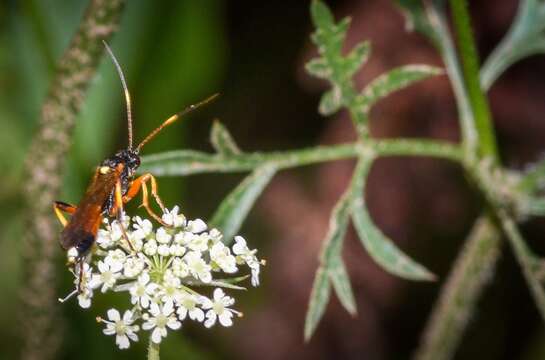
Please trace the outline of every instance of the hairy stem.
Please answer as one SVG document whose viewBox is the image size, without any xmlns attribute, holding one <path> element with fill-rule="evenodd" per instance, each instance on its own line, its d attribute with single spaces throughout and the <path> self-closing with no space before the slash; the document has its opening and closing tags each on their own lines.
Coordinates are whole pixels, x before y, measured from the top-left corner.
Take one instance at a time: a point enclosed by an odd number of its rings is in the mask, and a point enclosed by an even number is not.
<svg viewBox="0 0 545 360">
<path fill-rule="evenodd" d="M 479 58 L 472 32 L 471 23 L 466 0 L 450 0 L 450 7 L 452 12 L 454 25 L 458 40 L 466 90 L 468 94 L 478 136 L 478 147 L 479 155 L 485 157 L 490 157 L 496 161 L 498 156 L 494 129 L 493 129 L 490 110 L 488 100 L 482 90 L 479 78 Z"/>
<path fill-rule="evenodd" d="M 429 4 L 427 11 L 428 18 L 432 26 L 437 33 L 438 37 L 437 47 L 443 59 L 445 66 L 456 100 L 462 137 L 462 143 L 465 153 L 466 158 L 473 159 L 477 145 L 477 136 L 473 114 L 471 110 L 469 99 L 464 84 L 463 77 L 453 41 L 449 32 L 448 23 L 444 13 L 443 5 L 435 4 Z"/>
<path fill-rule="evenodd" d="M 545 292 L 540 277 L 536 271 L 539 267 L 539 259 L 528 247 L 524 239 L 520 233 L 516 223 L 510 216 L 503 211 L 500 210 L 498 216 L 500 220 L 503 230 L 508 238 L 516 258 L 522 270 L 542 319 L 545 321 Z"/>
<path fill-rule="evenodd" d="M 79 111 L 84 99 L 86 90 L 94 75 L 103 51 L 101 40 L 110 38 L 117 28 L 125 0 L 92 0 L 68 48 L 58 63 L 55 74 L 47 96 L 41 110 L 41 115 L 37 131 L 29 150 L 25 165 L 27 181 L 25 185 L 26 212 L 25 217 L 26 231 L 23 238 L 23 248 L 25 260 L 25 283 L 22 290 L 22 299 L 21 320 L 23 338 L 22 359 L 53 359 L 59 346 L 62 320 L 57 303 L 55 267 L 54 259 L 59 249 L 57 238 L 59 227 L 54 218 L 52 204 L 60 192 L 64 158 L 69 146 L 70 138 L 75 118 Z"/>
<path fill-rule="evenodd" d="M 478 301 L 485 287 L 492 278 L 495 266 L 500 254 L 500 244 L 501 237 L 497 227 L 487 215 L 483 215 L 475 223 L 455 263 L 447 281 L 440 293 L 439 298 L 428 321 L 421 343 L 415 354 L 414 358 L 418 360 L 446 360 L 452 358 L 461 340 L 470 317 L 474 312 Z"/>
<path fill-rule="evenodd" d="M 202 173 L 221 172 L 248 172 L 267 164 L 278 169 L 285 169 L 324 162 L 358 157 L 363 154 L 373 153 L 379 156 L 428 156 L 446 159 L 456 162 L 461 162 L 462 154 L 459 146 L 448 142 L 420 139 L 366 139 L 364 145 L 358 142 L 354 143 L 328 146 L 321 146 L 305 149 L 264 153 L 260 152 L 233 154 L 228 156 L 192 151 L 175 151 L 142 157 L 142 165 L 139 169 L 140 173 L 151 172 L 158 176 L 178 176 Z"/>
<path fill-rule="evenodd" d="M 154 343 L 150 338 L 149 342 L 147 358 L 149 360 L 160 360 L 160 344 Z"/>
</svg>

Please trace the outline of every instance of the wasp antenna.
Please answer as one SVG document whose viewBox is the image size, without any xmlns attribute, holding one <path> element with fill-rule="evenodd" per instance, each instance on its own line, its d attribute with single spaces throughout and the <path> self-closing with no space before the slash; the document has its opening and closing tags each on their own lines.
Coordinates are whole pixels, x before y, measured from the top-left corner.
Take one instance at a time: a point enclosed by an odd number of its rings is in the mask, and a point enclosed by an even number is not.
<svg viewBox="0 0 545 360">
<path fill-rule="evenodd" d="M 133 140 L 132 116 L 130 95 L 123 72 L 119 63 L 112 51 L 104 39 L 103 43 L 105 47 L 115 66 L 121 81 L 123 87 L 126 104 L 127 111 L 128 129 L 128 148 L 132 150 Z"/>
<path fill-rule="evenodd" d="M 213 95 L 198 103 L 189 106 L 183 110 L 171 116 L 167 119 L 158 127 L 154 130 L 136 147 L 136 151 L 139 151 L 143 146 L 157 135 L 162 129 L 178 120 L 185 115 L 190 112 L 212 101 L 218 97 L 219 93 Z"/>
</svg>

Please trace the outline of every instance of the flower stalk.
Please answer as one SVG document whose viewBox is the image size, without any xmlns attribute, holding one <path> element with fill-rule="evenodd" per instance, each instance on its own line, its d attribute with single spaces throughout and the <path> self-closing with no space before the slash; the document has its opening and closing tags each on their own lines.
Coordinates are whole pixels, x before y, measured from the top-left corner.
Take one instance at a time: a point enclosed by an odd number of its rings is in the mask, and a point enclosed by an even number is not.
<svg viewBox="0 0 545 360">
<path fill-rule="evenodd" d="M 160 360 L 160 343 L 154 343 L 150 338 L 148 348 L 147 360 Z"/>
</svg>

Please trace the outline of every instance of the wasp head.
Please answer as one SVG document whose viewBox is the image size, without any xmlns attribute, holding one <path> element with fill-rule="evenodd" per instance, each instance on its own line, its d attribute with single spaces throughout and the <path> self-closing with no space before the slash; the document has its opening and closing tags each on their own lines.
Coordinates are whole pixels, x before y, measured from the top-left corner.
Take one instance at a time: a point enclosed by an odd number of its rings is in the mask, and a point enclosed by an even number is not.
<svg viewBox="0 0 545 360">
<path fill-rule="evenodd" d="M 119 151 L 113 156 L 107 159 L 102 162 L 101 166 L 107 166 L 111 168 L 116 168 L 118 164 L 124 164 L 123 173 L 124 177 L 132 177 L 137 169 L 140 165 L 140 158 L 137 151 L 129 149 L 125 149 Z"/>
</svg>

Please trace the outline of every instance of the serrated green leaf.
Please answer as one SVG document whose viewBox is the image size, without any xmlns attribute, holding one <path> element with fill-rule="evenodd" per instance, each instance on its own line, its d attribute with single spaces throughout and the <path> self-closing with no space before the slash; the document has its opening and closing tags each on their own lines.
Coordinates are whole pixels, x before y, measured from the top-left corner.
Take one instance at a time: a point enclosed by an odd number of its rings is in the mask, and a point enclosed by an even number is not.
<svg viewBox="0 0 545 360">
<path fill-rule="evenodd" d="M 311 17 L 314 24 L 316 28 L 325 28 L 329 27 L 334 24 L 334 19 L 333 15 L 328 7 L 322 1 L 318 0 L 313 0 L 311 4 Z"/>
<path fill-rule="evenodd" d="M 542 1 L 530 0 L 520 0 L 517 13 L 507 33 L 501 41 L 486 60 L 481 69 L 480 74 L 480 82 L 484 90 L 488 90 L 501 74 L 512 65 L 518 61 L 535 54 L 541 54 L 545 53 L 545 3 Z"/>
<path fill-rule="evenodd" d="M 332 71 L 324 58 L 315 58 L 306 63 L 305 68 L 308 73 L 319 78 L 324 79 L 328 79 L 332 76 Z"/>
<path fill-rule="evenodd" d="M 414 83 L 425 79 L 431 76 L 437 75 L 443 73 L 440 68 L 424 65 L 407 65 L 392 70 L 379 76 L 369 83 L 358 97 L 357 103 L 360 108 L 358 110 L 368 114 L 370 109 L 376 102 L 394 92 L 404 88 Z"/>
<path fill-rule="evenodd" d="M 428 281 L 435 280 L 435 275 L 403 253 L 399 248 L 378 229 L 371 219 L 369 214 L 364 205 L 363 198 L 360 194 L 359 197 L 353 202 L 352 211 L 352 217 L 355 228 L 363 245 L 371 257 L 385 270 L 393 274 L 406 279 L 422 281 Z"/>
<path fill-rule="evenodd" d="M 223 124 L 217 120 L 213 122 L 211 133 L 211 142 L 215 150 L 219 153 L 225 156 L 236 154 L 240 154 L 240 150 L 230 134 Z"/>
<path fill-rule="evenodd" d="M 328 231 L 323 243 L 320 258 L 320 265 L 316 274 L 310 301 L 309 309 L 305 326 L 305 339 L 309 340 L 320 319 L 324 312 L 326 303 L 321 305 L 321 299 L 315 299 L 321 294 L 315 287 L 320 286 L 325 287 L 324 282 L 328 284 L 328 293 L 330 286 L 326 279 L 321 279 L 324 274 L 329 276 L 334 286 L 335 291 L 341 303 L 349 313 L 353 315 L 357 313 L 355 300 L 348 276 L 341 257 L 343 241 L 346 233 L 350 215 L 352 199 L 361 186 L 365 173 L 369 159 L 359 161 L 355 169 L 351 183 L 348 188 L 336 204 L 330 216 Z M 311 317 L 309 314 L 312 308 L 313 312 Z M 309 321 L 314 322 L 309 325 Z M 320 304 L 320 306 L 312 304 Z"/>
<path fill-rule="evenodd" d="M 369 41 L 364 41 L 364 42 L 357 44 L 350 52 L 345 58 L 343 64 L 345 76 L 351 77 L 366 63 L 370 55 L 370 51 L 371 47 Z"/>
<path fill-rule="evenodd" d="M 396 2 L 402 11 L 405 16 L 406 22 L 406 28 L 410 31 L 417 31 L 423 35 L 429 38 L 432 42 L 436 43 L 438 35 L 433 27 L 430 23 L 427 17 L 426 12 L 422 0 L 396 0 Z"/>
<path fill-rule="evenodd" d="M 328 272 L 336 294 L 344 308 L 352 315 L 357 315 L 357 308 L 355 299 L 350 282 L 349 277 L 342 259 L 341 256 L 336 256 L 332 261 L 328 268 Z"/>
<path fill-rule="evenodd" d="M 339 87 L 333 85 L 333 88 L 325 92 L 322 96 L 320 100 L 319 107 L 319 111 L 321 115 L 327 116 L 332 115 L 340 109 L 342 105 L 342 100 L 341 91 Z"/>
<path fill-rule="evenodd" d="M 315 276 L 312 288 L 309 306 L 306 315 L 304 330 L 304 338 L 307 343 L 309 341 L 316 329 L 324 313 L 330 297 L 331 291 L 331 287 L 327 273 L 323 268 L 319 268 Z"/>
<path fill-rule="evenodd" d="M 222 202 L 216 211 L 210 222 L 211 226 L 217 228 L 222 232 L 224 237 L 223 241 L 229 243 L 239 230 L 244 220 L 257 199 L 268 184 L 276 172 L 274 166 L 266 165 L 257 169 L 243 180 Z"/>
</svg>

